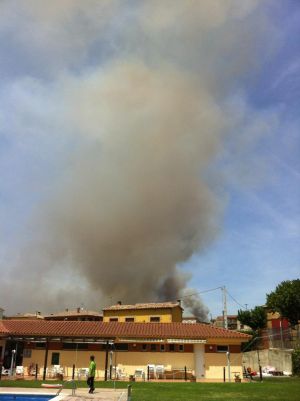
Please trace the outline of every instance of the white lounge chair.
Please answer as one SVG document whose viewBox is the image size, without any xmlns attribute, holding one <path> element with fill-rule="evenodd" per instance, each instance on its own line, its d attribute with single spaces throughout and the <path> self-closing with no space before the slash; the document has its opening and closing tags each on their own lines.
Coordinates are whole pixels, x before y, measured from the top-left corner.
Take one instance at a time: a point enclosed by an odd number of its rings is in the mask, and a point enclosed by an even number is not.
<svg viewBox="0 0 300 401">
<path fill-rule="evenodd" d="M 4 376 L 6 376 L 10 375 L 10 369 L 5 369 L 2 365 L 2 373 L 0 373 Z"/>
</svg>

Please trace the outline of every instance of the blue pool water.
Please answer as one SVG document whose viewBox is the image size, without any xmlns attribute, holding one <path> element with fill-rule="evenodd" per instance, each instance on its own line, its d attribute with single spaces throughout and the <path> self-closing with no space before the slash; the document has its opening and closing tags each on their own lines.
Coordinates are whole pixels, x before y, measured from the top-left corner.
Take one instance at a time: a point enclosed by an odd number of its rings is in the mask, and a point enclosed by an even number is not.
<svg viewBox="0 0 300 401">
<path fill-rule="evenodd" d="M 55 397 L 53 396 L 55 395 L 45 395 L 39 394 L 35 395 L 31 394 L 0 394 L 0 401 L 47 401 Z"/>
</svg>

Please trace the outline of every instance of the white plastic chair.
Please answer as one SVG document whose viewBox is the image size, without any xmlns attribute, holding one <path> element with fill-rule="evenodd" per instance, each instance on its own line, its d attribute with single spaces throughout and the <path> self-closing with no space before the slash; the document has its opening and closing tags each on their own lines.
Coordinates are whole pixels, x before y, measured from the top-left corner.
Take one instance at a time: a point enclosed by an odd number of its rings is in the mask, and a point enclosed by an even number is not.
<svg viewBox="0 0 300 401">
<path fill-rule="evenodd" d="M 88 377 L 89 369 L 90 368 L 79 368 L 77 374 L 79 380 L 83 379 L 81 378 L 86 379 Z"/>
<path fill-rule="evenodd" d="M 134 378 L 144 378 L 144 370 L 142 369 L 136 369 L 135 372 L 134 376 L 136 377 Z"/>
<path fill-rule="evenodd" d="M 156 378 L 163 378 L 164 370 L 164 365 L 156 365 L 155 370 L 156 374 Z"/>
<path fill-rule="evenodd" d="M 16 375 L 24 375 L 24 367 L 22 366 L 16 366 L 16 370 L 15 371 Z"/>
<path fill-rule="evenodd" d="M 117 367 L 116 371 L 116 375 L 117 379 L 121 380 L 126 378 L 127 376 L 124 370 L 125 369 L 123 369 L 119 367 Z"/>
<path fill-rule="evenodd" d="M 150 378 L 154 379 L 155 377 L 155 365 L 153 364 L 148 364 L 147 366 L 147 370 L 149 373 L 149 378 L 152 379 Z"/>
</svg>

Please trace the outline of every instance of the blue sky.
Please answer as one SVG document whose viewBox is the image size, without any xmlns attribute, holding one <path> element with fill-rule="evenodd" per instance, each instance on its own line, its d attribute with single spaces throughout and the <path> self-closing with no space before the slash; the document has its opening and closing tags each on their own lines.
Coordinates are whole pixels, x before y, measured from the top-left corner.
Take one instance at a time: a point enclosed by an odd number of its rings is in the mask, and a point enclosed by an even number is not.
<svg viewBox="0 0 300 401">
<path fill-rule="evenodd" d="M 0 305 L 10 313 L 39 309 L 50 311 L 83 303 L 91 309 L 97 309 L 120 296 L 131 302 L 156 300 L 161 291 L 167 291 L 160 280 L 172 277 L 191 293 L 225 285 L 235 300 L 249 308 L 265 303 L 266 295 L 282 281 L 299 278 L 300 176 L 299 103 L 300 77 L 300 9 L 298 0 L 280 1 L 205 1 L 192 3 L 185 1 L 136 2 L 132 1 L 57 0 L 42 6 L 37 0 L 23 2 L 3 1 L 0 6 L 0 225 L 0 272 L 3 278 Z M 222 313 L 221 290 L 201 295 L 213 317 Z M 234 314 L 240 306 L 229 296 L 228 311 Z M 106 251 L 113 244 L 123 252 Z M 123 287 L 116 284 L 117 275 L 123 280 Z M 97 246 L 105 251 L 90 255 Z M 196 171 L 199 177 L 199 187 L 194 179 Z M 42 283 L 36 288 L 37 275 Z M 170 200 L 165 186 L 170 186 Z"/>
</svg>

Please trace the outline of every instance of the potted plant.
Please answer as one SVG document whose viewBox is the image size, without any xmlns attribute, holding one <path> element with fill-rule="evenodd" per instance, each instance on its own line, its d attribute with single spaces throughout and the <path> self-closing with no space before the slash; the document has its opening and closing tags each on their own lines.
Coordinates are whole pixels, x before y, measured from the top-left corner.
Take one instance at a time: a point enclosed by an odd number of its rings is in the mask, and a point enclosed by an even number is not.
<svg viewBox="0 0 300 401">
<path fill-rule="evenodd" d="M 240 374 L 238 373 L 236 373 L 234 377 L 235 382 L 241 382 Z"/>
</svg>

